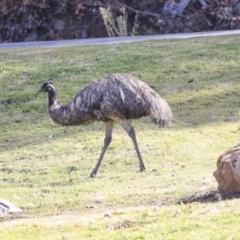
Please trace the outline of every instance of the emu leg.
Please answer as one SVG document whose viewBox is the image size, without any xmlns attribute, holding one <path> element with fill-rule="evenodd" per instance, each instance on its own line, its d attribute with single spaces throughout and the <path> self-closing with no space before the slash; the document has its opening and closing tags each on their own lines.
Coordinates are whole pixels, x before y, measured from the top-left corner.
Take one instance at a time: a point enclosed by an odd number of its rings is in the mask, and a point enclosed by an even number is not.
<svg viewBox="0 0 240 240">
<path fill-rule="evenodd" d="M 136 139 L 135 131 L 133 127 L 125 120 L 122 120 L 118 121 L 122 126 L 128 134 L 130 138 L 131 138 L 133 143 L 138 157 L 140 169 L 140 171 L 144 171 L 145 169 L 145 167 L 140 153 Z"/>
<path fill-rule="evenodd" d="M 105 134 L 104 145 L 101 153 L 97 163 L 94 169 L 90 175 L 91 178 L 95 177 L 100 166 L 103 159 L 105 153 L 107 149 L 111 142 L 112 138 L 113 122 L 111 121 L 105 123 L 106 129 Z"/>
</svg>

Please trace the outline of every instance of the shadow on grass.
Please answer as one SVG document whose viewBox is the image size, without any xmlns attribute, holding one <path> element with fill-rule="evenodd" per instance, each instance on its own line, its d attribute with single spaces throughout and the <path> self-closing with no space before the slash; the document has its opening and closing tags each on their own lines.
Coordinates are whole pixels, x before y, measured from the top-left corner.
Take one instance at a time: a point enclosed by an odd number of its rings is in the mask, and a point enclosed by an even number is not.
<svg viewBox="0 0 240 240">
<path fill-rule="evenodd" d="M 199 194 L 200 193 L 195 193 L 191 195 L 181 199 L 179 201 L 178 200 L 176 204 L 180 204 L 182 203 L 187 204 L 196 202 L 199 203 L 212 203 L 224 200 L 228 200 L 238 198 L 240 198 L 240 191 L 239 193 L 235 193 L 224 196 L 220 196 L 222 195 L 218 192 L 216 191 L 208 191 L 210 192 L 206 192 Z"/>
</svg>

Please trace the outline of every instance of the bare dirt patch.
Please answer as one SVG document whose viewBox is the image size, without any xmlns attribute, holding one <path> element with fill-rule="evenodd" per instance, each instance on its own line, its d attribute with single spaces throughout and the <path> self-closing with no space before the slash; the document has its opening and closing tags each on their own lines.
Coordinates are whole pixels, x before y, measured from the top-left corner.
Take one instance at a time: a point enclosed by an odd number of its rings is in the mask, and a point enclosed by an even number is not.
<svg viewBox="0 0 240 240">
<path fill-rule="evenodd" d="M 17 213 L 9 215 L 5 217 L 0 220 L 0 229 L 21 225 L 32 225 L 37 224 L 49 226 L 54 225 L 62 225 L 70 223 L 75 223 L 88 224 L 96 221 L 102 219 L 114 218 L 125 214 L 129 212 L 136 212 L 146 210 L 150 210 L 154 211 L 161 210 L 166 207 L 171 205 L 195 203 L 212 203 L 231 198 L 239 198 L 240 194 L 236 194 L 225 198 L 224 199 L 219 195 L 217 191 L 209 191 L 202 193 L 195 193 L 191 195 L 174 202 L 175 201 L 157 202 L 151 203 L 150 202 L 151 206 L 139 206 L 135 207 L 115 208 L 110 209 L 108 208 L 90 208 L 85 212 L 81 213 L 77 212 L 67 212 L 63 214 L 43 216 L 43 215 L 33 215 L 25 213 Z"/>
<path fill-rule="evenodd" d="M 131 211 L 140 211 L 148 209 L 151 210 L 157 209 L 159 207 L 126 207 L 128 208 L 110 209 L 93 209 L 90 211 L 83 213 L 76 213 L 70 212 L 63 214 L 58 215 L 40 216 L 34 215 L 36 216 L 29 215 L 24 213 L 18 214 L 12 214 L 0 220 L 0 229 L 21 225 L 32 225 L 37 224 L 49 226 L 54 225 L 61 225 L 69 223 L 76 223 L 87 224 L 102 219 L 106 218 L 106 219 L 111 217 L 114 218 L 114 216 L 119 216 Z"/>
</svg>

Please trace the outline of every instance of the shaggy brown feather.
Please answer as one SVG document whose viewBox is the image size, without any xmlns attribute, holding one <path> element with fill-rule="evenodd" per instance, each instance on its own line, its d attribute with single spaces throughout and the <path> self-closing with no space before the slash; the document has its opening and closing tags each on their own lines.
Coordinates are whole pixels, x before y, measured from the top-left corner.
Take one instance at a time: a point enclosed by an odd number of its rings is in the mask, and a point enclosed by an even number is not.
<svg viewBox="0 0 240 240">
<path fill-rule="evenodd" d="M 134 77 L 127 74 L 119 73 L 110 75 L 90 84 L 77 94 L 75 98 L 67 105 L 63 106 L 58 102 L 57 97 L 56 89 L 51 80 L 44 83 L 39 92 L 48 92 L 49 100 L 49 113 L 52 119 L 57 123 L 63 125 L 71 125 L 88 124 L 94 121 L 102 121 L 106 123 L 106 135 L 104 144 L 104 148 L 100 157 L 97 165 L 91 175 L 91 177 L 95 176 L 100 165 L 104 154 L 111 141 L 112 134 L 113 122 L 117 122 L 120 123 L 130 136 L 133 142 L 138 155 L 140 166 L 140 171 L 145 169 L 137 144 L 134 130 L 131 125 L 126 121 L 129 119 L 137 119 L 144 116 L 148 116 L 160 127 L 168 127 L 172 118 L 172 112 L 167 102 L 157 93 L 145 83 Z"/>
</svg>

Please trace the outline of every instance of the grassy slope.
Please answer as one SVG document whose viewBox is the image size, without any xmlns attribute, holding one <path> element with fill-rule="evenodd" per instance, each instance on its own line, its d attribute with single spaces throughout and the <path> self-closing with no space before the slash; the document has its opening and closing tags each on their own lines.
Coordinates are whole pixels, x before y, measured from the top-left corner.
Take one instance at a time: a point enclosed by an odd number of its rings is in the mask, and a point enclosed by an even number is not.
<svg viewBox="0 0 240 240">
<path fill-rule="evenodd" d="M 12 224 L 0 232 L 0 239 L 33 239 L 59 239 L 213 239 L 240 238 L 238 199 L 215 203 L 180 205 L 174 204 L 180 199 L 191 195 L 216 189 L 217 185 L 212 175 L 219 155 L 239 142 L 239 74 L 239 43 L 240 37 L 230 37 L 199 38 L 183 40 L 159 41 L 103 46 L 85 46 L 73 47 L 0 51 L 0 133 L 0 196 L 13 202 L 24 209 L 23 218 L 51 216 L 59 214 L 72 215 L 77 217 L 57 224 L 52 221 L 46 223 L 39 221 L 19 224 L 14 229 Z M 171 105 L 175 118 L 170 129 L 159 130 L 146 118 L 132 122 L 137 134 L 139 145 L 148 171 L 138 174 L 138 161 L 130 139 L 118 124 L 114 130 L 114 139 L 107 153 L 96 180 L 87 178 L 95 164 L 100 152 L 104 136 L 104 125 L 98 122 L 88 126 L 70 127 L 56 126 L 47 115 L 47 96 L 35 94 L 44 80 L 52 77 L 57 86 L 60 100 L 64 103 L 68 102 L 78 91 L 92 81 L 114 72 L 126 72 L 136 76 L 155 88 Z M 79 215 L 88 216 L 87 220 L 78 220 Z M 6 223 L 7 219 L 2 219 L 0 225 Z"/>
</svg>

